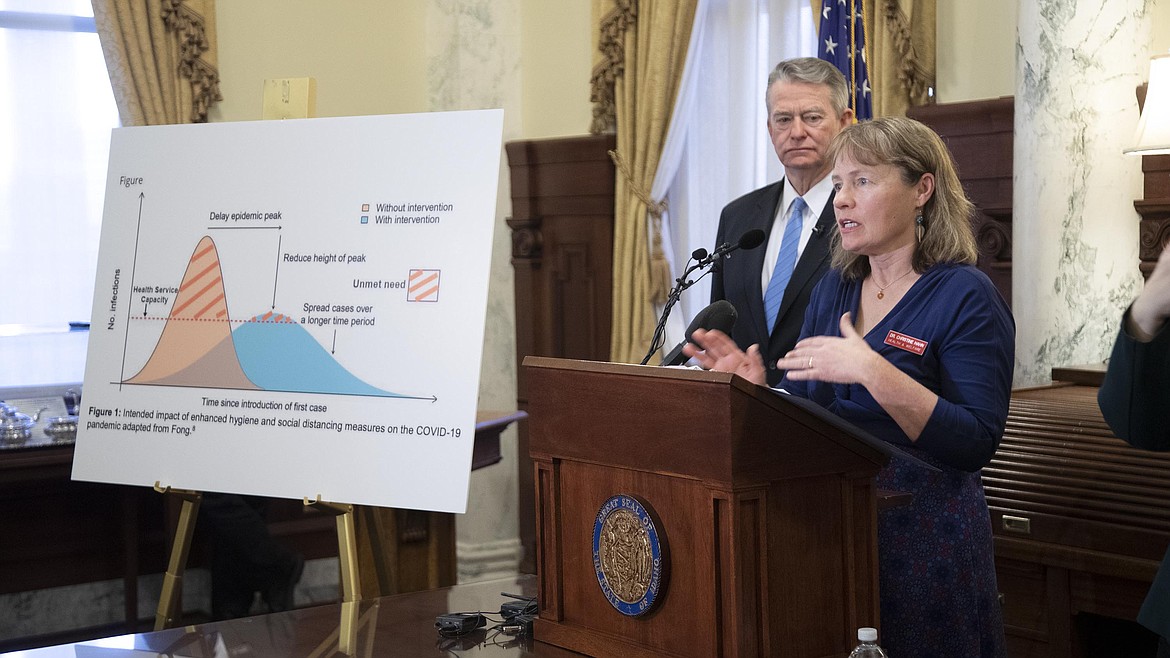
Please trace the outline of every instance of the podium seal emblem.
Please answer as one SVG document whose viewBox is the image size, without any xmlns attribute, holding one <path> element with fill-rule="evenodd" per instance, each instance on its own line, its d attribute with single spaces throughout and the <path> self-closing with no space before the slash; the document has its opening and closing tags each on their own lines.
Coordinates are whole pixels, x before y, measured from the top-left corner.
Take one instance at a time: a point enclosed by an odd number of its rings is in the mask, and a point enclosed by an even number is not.
<svg viewBox="0 0 1170 658">
<path fill-rule="evenodd" d="M 654 513 L 647 503 L 631 495 L 619 494 L 608 499 L 597 512 L 593 532 L 593 563 L 601 591 L 615 609 L 627 616 L 641 616 L 653 610 L 663 591 L 667 562 L 665 536 L 660 534 Z"/>
</svg>

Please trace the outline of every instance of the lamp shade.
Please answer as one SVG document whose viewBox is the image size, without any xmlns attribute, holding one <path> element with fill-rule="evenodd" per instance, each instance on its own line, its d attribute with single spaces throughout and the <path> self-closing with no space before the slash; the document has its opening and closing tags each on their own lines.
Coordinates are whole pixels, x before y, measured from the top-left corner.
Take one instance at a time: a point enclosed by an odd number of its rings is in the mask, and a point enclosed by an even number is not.
<svg viewBox="0 0 1170 658">
<path fill-rule="evenodd" d="M 1170 53 L 1151 58 L 1150 70 L 1144 106 L 1138 124 L 1135 136 L 1135 145 L 1122 151 L 1128 154 L 1152 155 L 1159 154 L 1170 154 Z"/>
</svg>

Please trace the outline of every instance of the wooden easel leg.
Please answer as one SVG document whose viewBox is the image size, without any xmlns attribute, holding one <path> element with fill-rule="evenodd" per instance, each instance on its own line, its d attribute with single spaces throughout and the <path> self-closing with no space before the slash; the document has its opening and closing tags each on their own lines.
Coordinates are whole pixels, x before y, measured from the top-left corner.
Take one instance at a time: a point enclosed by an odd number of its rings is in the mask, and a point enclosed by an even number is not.
<svg viewBox="0 0 1170 658">
<path fill-rule="evenodd" d="M 343 602 L 357 601 L 360 597 L 360 582 L 358 576 L 358 563 L 356 553 L 356 544 L 354 518 L 352 511 L 352 506 L 346 506 L 349 510 L 337 515 L 336 519 L 339 548 L 339 556 L 341 571 L 342 597 Z"/>
<path fill-rule="evenodd" d="M 358 625 L 357 620 L 360 601 L 346 601 L 341 604 L 341 618 L 339 628 L 338 651 L 347 656 L 353 656 L 356 650 Z"/>
<path fill-rule="evenodd" d="M 346 556 L 341 561 L 341 574 L 343 599 L 339 632 L 338 647 L 339 651 L 348 656 L 354 655 L 357 637 L 357 608 L 360 597 L 360 590 L 353 510 L 352 506 L 348 506 L 348 511 L 336 517 L 339 546 L 339 556 Z"/>
<path fill-rule="evenodd" d="M 361 596 L 355 535 L 354 506 L 350 504 L 343 504 L 321 501 L 319 495 L 315 501 L 305 498 L 304 505 L 312 505 L 336 516 L 342 591 L 342 604 L 338 643 L 338 650 L 348 656 L 352 656 L 355 650 L 357 637 L 357 606 Z"/>
<path fill-rule="evenodd" d="M 201 499 L 201 493 L 192 491 L 176 490 L 166 487 L 160 487 L 157 481 L 154 488 L 157 492 L 174 494 L 182 500 L 182 504 L 167 570 L 165 574 L 154 626 L 155 631 L 166 629 L 174 623 L 178 614 L 182 580 L 191 544 L 191 541 Z"/>
</svg>

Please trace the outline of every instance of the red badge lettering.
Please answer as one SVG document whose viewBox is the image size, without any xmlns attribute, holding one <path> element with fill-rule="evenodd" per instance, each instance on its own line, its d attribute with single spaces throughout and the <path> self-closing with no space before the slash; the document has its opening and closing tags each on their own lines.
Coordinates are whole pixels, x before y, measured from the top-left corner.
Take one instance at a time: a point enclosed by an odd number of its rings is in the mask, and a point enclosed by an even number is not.
<svg viewBox="0 0 1170 658">
<path fill-rule="evenodd" d="M 891 330 L 887 335 L 884 342 L 888 345 L 913 353 L 920 356 L 924 353 L 928 344 L 926 341 Z"/>
</svg>

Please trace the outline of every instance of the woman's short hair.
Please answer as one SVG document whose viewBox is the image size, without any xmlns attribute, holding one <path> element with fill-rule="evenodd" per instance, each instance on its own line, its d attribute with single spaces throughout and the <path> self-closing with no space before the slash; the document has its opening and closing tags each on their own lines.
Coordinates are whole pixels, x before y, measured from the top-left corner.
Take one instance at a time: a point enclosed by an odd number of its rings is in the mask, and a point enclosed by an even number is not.
<svg viewBox="0 0 1170 658">
<path fill-rule="evenodd" d="M 912 258 L 913 268 L 920 273 L 939 262 L 974 264 L 977 258 L 977 249 L 970 218 L 974 207 L 963 191 L 951 154 L 937 133 L 918 121 L 903 117 L 885 117 L 850 125 L 837 135 L 829 148 L 828 158 L 834 162 L 844 154 L 865 165 L 891 165 L 900 170 L 904 182 L 914 186 L 926 172 L 934 175 L 934 192 L 921 210 L 924 231 Z M 842 247 L 839 233 L 834 233 L 832 263 L 848 281 L 860 279 L 869 274 L 870 268 L 867 256 L 845 251 Z"/>
</svg>

